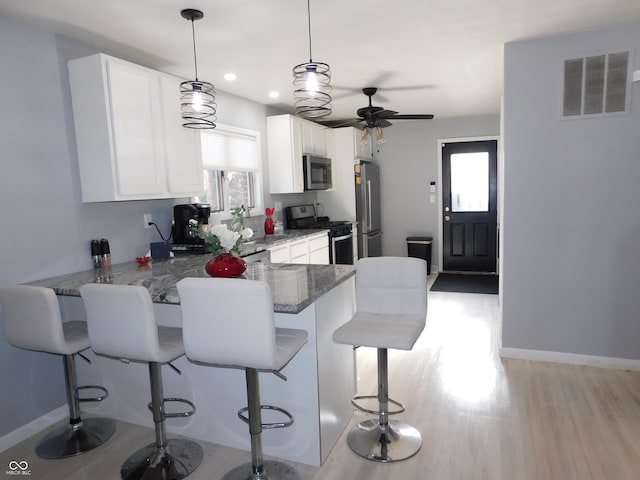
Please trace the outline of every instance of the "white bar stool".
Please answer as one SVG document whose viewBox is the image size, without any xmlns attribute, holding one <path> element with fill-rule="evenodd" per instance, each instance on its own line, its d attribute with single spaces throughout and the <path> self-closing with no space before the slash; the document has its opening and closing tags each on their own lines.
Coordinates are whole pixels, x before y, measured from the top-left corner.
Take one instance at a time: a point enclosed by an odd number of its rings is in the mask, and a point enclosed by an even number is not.
<svg viewBox="0 0 640 480">
<path fill-rule="evenodd" d="M 293 468 L 282 462 L 263 460 L 261 434 L 263 429 L 287 427 L 293 423 L 293 417 L 285 410 L 278 407 L 260 404 L 258 369 L 275 372 L 282 377 L 279 371 L 285 367 L 307 341 L 307 331 L 295 329 L 276 328 L 273 315 L 273 302 L 270 288 L 265 282 L 240 279 L 218 278 L 186 278 L 177 283 L 183 317 L 183 330 L 185 350 L 188 358 L 192 361 L 220 366 L 245 369 L 248 402 L 249 406 L 238 411 L 239 418 L 249 424 L 251 443 L 252 462 L 235 468 L 224 475 L 223 480 L 264 480 L 271 478 L 282 480 L 299 479 L 299 475 Z M 283 422 L 262 424 L 261 409 L 275 410 L 285 415 L 288 419 Z"/>
<path fill-rule="evenodd" d="M 77 455 L 93 449 L 102 444 L 112 436 L 115 430 L 114 421 L 102 418 L 88 418 L 83 420 L 80 415 L 79 402 L 100 401 L 108 396 L 107 390 L 100 386 L 77 386 L 77 379 L 74 356 L 76 353 L 89 362 L 80 352 L 88 348 L 90 344 L 86 322 L 80 321 L 63 322 L 55 292 L 49 288 L 21 285 L 1 285 L 0 290 L 0 303 L 4 320 L 4 331 L 7 341 L 12 345 L 19 348 L 55 354 L 63 356 L 67 400 L 69 411 L 69 425 L 58 427 L 43 438 L 36 447 L 37 456 L 48 459 L 57 459 Z M 83 389 L 94 389 L 103 391 L 102 396 L 81 398 L 78 392 Z"/>
<path fill-rule="evenodd" d="M 123 359 L 148 363 L 151 389 L 151 401 L 148 408 L 153 412 L 156 440 L 131 455 L 121 467 L 121 477 L 125 480 L 183 479 L 194 471 L 201 463 L 203 456 L 202 447 L 189 439 L 166 439 L 165 418 L 186 417 L 196 412 L 192 402 L 178 398 L 164 398 L 161 371 L 161 364 L 168 363 L 184 354 L 181 328 L 157 326 L 151 298 L 147 289 L 141 286 L 98 284 L 86 284 L 79 289 L 85 305 L 91 347 L 98 354 Z M 190 406 L 191 410 L 183 413 L 165 413 L 164 402 L 182 402 Z M 180 373 L 176 368 L 170 365 L 175 370 Z"/>
<path fill-rule="evenodd" d="M 411 350 L 425 326 L 427 310 L 427 276 L 425 259 L 398 257 L 370 257 L 359 260 L 356 267 L 356 311 L 352 319 L 334 331 L 333 338 L 337 343 L 378 348 L 378 395 L 357 396 L 352 399 L 352 403 L 357 409 L 379 416 L 376 420 L 371 419 L 361 422 L 350 431 L 347 437 L 348 446 L 357 454 L 368 459 L 381 462 L 391 462 L 406 459 L 418 452 L 422 442 L 420 434 L 415 428 L 399 420 L 389 420 L 388 416 L 404 412 L 404 405 L 388 397 L 387 348 Z M 356 402 L 360 400 L 378 397 L 378 411 L 365 408 Z M 389 403 L 395 405 L 398 409 L 389 411 Z"/>
</svg>

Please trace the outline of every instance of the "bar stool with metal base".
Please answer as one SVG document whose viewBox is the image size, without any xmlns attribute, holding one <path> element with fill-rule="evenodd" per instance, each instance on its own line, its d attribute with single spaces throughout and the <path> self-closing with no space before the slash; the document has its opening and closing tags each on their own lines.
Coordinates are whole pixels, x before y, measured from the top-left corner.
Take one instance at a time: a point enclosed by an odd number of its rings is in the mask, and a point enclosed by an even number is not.
<svg viewBox="0 0 640 480">
<path fill-rule="evenodd" d="M 250 426 L 252 462 L 235 468 L 224 475 L 223 480 L 265 480 L 269 478 L 288 480 L 301 478 L 293 468 L 282 462 L 263 460 L 261 433 L 263 429 L 287 427 L 293 423 L 293 417 L 285 410 L 278 407 L 260 404 L 258 370 L 278 372 L 286 366 L 307 341 L 307 331 L 275 327 L 273 313 L 273 302 L 270 288 L 266 282 L 223 278 L 186 278 L 177 283 L 182 311 L 184 343 L 187 356 L 192 361 L 220 366 L 245 368 L 248 406 L 238 411 L 238 416 Z M 262 424 L 261 409 L 275 410 L 285 415 L 287 420 L 283 422 Z"/>
<path fill-rule="evenodd" d="M 422 442 L 420 434 L 415 428 L 400 420 L 390 420 L 388 416 L 404 412 L 404 405 L 388 397 L 388 377 L 387 354 L 389 348 L 405 350 L 411 350 L 425 326 L 427 309 L 427 282 L 426 263 L 423 259 L 399 257 L 372 257 L 359 260 L 356 269 L 356 311 L 352 319 L 334 331 L 333 338 L 337 343 L 378 348 L 378 395 L 355 396 L 352 400 L 352 405 L 365 412 L 378 415 L 377 419 L 365 420 L 354 427 L 347 436 L 347 443 L 354 452 L 373 461 L 389 462 L 407 459 L 419 451 Z M 359 405 L 359 400 L 378 398 L 378 410 L 371 410 Z M 399 408 L 389 411 L 389 402 Z"/>
<path fill-rule="evenodd" d="M 98 284 L 86 284 L 79 289 L 85 305 L 89 333 L 92 349 L 99 354 L 117 358 L 148 363 L 151 389 L 151 400 L 149 407 L 153 414 L 156 441 L 130 455 L 121 468 L 121 477 L 125 480 L 182 479 L 194 471 L 202 461 L 203 451 L 197 443 L 186 439 L 166 439 L 165 418 L 191 416 L 195 411 L 195 406 L 188 400 L 177 398 L 164 398 L 161 371 L 161 364 L 168 363 L 184 354 L 181 328 L 157 326 L 152 301 L 147 289 L 141 286 Z M 165 402 L 179 402 L 188 404 L 191 410 L 183 413 L 165 413 Z"/>
<path fill-rule="evenodd" d="M 112 436 L 115 430 L 115 422 L 104 418 L 81 418 L 79 402 L 92 402 L 104 400 L 108 395 L 107 390 L 100 386 L 77 386 L 77 380 L 74 356 L 77 354 L 88 361 L 80 352 L 90 347 L 86 322 L 80 321 L 63 322 L 55 292 L 49 288 L 21 285 L 2 285 L 0 289 L 0 303 L 4 320 L 4 330 L 7 341 L 12 345 L 19 348 L 55 354 L 63 356 L 67 400 L 69 411 L 69 424 L 56 428 L 42 439 L 36 447 L 37 456 L 48 459 L 57 459 L 77 455 L 93 449 L 102 444 Z M 90 398 L 79 396 L 79 390 L 90 389 L 103 391 L 102 395 Z"/>
</svg>

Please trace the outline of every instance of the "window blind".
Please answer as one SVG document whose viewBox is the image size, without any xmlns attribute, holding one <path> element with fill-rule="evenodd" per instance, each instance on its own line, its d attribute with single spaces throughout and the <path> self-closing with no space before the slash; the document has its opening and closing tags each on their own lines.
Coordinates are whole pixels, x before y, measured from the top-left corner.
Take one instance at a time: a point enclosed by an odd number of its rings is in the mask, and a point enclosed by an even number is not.
<svg viewBox="0 0 640 480">
<path fill-rule="evenodd" d="M 216 170 L 239 171 L 260 171 L 259 132 L 239 129 L 218 124 L 215 130 L 205 132 L 201 132 L 201 141 L 203 168 Z"/>
</svg>

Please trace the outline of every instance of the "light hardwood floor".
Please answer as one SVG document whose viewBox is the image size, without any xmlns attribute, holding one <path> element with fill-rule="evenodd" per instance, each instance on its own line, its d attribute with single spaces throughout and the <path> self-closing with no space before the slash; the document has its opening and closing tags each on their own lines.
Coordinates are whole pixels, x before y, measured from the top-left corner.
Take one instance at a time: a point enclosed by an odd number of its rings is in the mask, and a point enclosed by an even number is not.
<svg viewBox="0 0 640 480">
<path fill-rule="evenodd" d="M 640 479 L 640 372 L 502 359 L 498 355 L 500 328 L 498 321 L 498 296 L 488 295 L 429 292 L 429 309 L 426 329 L 411 352 L 389 351 L 390 396 L 406 404 L 407 411 L 399 417 L 417 427 L 423 436 L 423 447 L 413 458 L 392 464 L 380 464 L 362 459 L 351 452 L 345 442 L 346 431 L 321 468 L 295 464 L 303 480 L 474 479 L 503 480 L 633 480 Z M 100 448 L 74 458 L 48 461 L 40 459 L 34 454 L 34 447 L 42 433 L 0 454 L 0 476 L 11 460 L 28 460 L 33 479 L 107 480 L 119 478 L 119 467 L 129 453 L 154 439 L 151 429 L 118 422 L 115 436 Z M 250 459 L 247 452 L 201 442 L 205 452 L 204 463 L 188 478 L 194 480 L 217 480 L 233 467 Z M 376 386 L 375 349 L 360 348 L 358 352 L 359 393 L 374 393 Z M 364 414 L 354 413 L 352 424 L 362 419 Z"/>
</svg>

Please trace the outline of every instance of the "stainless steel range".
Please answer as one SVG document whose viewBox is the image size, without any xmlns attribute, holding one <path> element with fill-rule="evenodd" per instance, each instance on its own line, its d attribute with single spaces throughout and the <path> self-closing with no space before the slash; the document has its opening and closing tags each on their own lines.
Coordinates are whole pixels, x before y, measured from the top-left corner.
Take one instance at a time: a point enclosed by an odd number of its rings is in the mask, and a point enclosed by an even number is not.
<svg viewBox="0 0 640 480">
<path fill-rule="evenodd" d="M 353 264 L 353 242 L 352 223 L 347 221 L 330 221 L 329 217 L 317 217 L 314 205 L 300 205 L 300 206 L 285 207 L 285 211 L 287 222 L 287 228 L 292 229 L 329 229 L 329 255 L 331 264 Z"/>
</svg>

